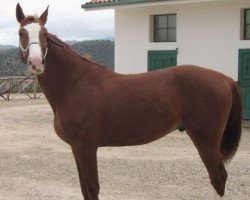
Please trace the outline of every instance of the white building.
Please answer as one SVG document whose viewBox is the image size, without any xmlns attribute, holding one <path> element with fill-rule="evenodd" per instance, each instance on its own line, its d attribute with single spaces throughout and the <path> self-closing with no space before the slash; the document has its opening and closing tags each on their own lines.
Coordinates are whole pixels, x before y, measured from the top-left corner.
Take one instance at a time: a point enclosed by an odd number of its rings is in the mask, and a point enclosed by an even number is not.
<svg viewBox="0 0 250 200">
<path fill-rule="evenodd" d="M 213 69 L 221 72 L 239 81 L 241 88 L 244 105 L 244 118 L 250 119 L 250 0 L 133 0 L 93 0 L 81 6 L 86 10 L 111 9 L 115 9 L 115 71 L 122 73 L 137 73 L 183 64 L 194 64 Z"/>
</svg>

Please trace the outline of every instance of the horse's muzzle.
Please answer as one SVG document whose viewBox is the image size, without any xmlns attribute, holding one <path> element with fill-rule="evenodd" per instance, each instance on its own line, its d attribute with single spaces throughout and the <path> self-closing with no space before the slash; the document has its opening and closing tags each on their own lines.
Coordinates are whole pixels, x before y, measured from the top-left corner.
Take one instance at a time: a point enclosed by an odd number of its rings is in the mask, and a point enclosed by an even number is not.
<svg viewBox="0 0 250 200">
<path fill-rule="evenodd" d="M 30 58 L 28 62 L 28 68 L 30 72 L 36 75 L 39 75 L 43 73 L 44 72 L 44 68 L 43 59 L 41 58 Z"/>
</svg>

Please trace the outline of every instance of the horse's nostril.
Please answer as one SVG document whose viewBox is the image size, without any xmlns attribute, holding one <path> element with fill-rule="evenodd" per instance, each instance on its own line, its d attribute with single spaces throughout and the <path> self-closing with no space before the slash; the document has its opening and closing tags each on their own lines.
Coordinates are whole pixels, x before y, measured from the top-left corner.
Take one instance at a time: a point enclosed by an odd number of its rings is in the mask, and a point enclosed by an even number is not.
<svg viewBox="0 0 250 200">
<path fill-rule="evenodd" d="M 42 64 L 42 59 L 38 57 L 39 58 L 35 57 L 30 57 L 29 61 L 29 65 L 33 65 L 38 66 Z"/>
<path fill-rule="evenodd" d="M 36 74 L 40 74 L 43 73 L 44 67 L 43 63 L 42 65 L 42 60 L 38 58 L 33 58 L 31 57 L 28 62 L 29 64 L 29 69 L 30 69 L 32 73 Z"/>
</svg>

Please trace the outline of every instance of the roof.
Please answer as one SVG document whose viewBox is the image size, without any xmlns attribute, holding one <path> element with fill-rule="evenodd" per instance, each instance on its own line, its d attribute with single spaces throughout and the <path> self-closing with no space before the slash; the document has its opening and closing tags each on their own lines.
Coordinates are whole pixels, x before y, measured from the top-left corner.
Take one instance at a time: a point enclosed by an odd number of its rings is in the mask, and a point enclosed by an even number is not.
<svg viewBox="0 0 250 200">
<path fill-rule="evenodd" d="M 126 7 L 137 7 L 146 6 L 159 5 L 157 6 L 171 4 L 190 3 L 204 2 L 211 1 L 220 1 L 218 0 L 89 0 L 89 1 L 81 6 L 83 8 L 86 10 L 88 10 L 105 9 L 116 8 L 121 7 L 119 8 Z"/>
<path fill-rule="evenodd" d="M 136 4 L 147 3 L 151 3 L 165 1 L 172 1 L 170 0 L 92 0 L 82 5 L 81 7 L 85 9 L 98 8 L 112 7 L 117 6 L 129 5 Z"/>
</svg>

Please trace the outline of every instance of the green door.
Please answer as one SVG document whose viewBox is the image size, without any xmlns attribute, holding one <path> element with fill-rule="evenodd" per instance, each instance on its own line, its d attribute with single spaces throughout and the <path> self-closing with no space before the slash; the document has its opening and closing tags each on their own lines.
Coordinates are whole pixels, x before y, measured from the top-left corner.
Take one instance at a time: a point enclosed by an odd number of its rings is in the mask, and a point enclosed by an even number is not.
<svg viewBox="0 0 250 200">
<path fill-rule="evenodd" d="M 243 104 L 243 118 L 246 119 L 250 119 L 250 49 L 240 49 L 239 52 L 239 81 L 241 92 Z"/>
<path fill-rule="evenodd" d="M 177 64 L 177 51 L 175 50 L 166 50 L 162 51 L 148 51 L 148 71 L 149 71 L 166 68 L 174 66 L 178 65 Z"/>
</svg>

